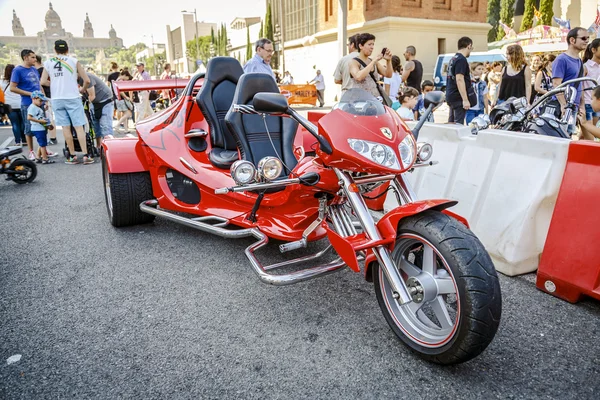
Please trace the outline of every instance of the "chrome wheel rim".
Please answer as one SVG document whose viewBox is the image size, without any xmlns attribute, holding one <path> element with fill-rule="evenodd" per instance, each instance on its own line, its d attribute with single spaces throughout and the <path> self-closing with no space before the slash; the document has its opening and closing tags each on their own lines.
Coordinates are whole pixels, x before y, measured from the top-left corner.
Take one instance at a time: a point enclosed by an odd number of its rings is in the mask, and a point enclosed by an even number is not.
<svg viewBox="0 0 600 400">
<path fill-rule="evenodd" d="M 460 299 L 454 276 L 445 259 L 431 243 L 421 236 L 414 234 L 404 234 L 400 236 L 392 255 L 395 264 L 400 271 L 403 280 L 414 285 L 416 281 L 421 291 L 422 301 L 413 301 L 403 306 L 399 305 L 393 296 L 392 290 L 381 268 L 379 270 L 379 277 L 380 287 L 387 310 L 398 328 L 411 340 L 421 346 L 432 348 L 437 348 L 445 345 L 455 336 L 460 318 Z"/>
<path fill-rule="evenodd" d="M 103 167 L 104 183 L 106 199 L 108 211 L 110 217 L 112 220 L 113 214 L 113 208 L 111 192 L 110 183 L 110 175 L 106 170 L 106 166 L 104 163 Z"/>
</svg>

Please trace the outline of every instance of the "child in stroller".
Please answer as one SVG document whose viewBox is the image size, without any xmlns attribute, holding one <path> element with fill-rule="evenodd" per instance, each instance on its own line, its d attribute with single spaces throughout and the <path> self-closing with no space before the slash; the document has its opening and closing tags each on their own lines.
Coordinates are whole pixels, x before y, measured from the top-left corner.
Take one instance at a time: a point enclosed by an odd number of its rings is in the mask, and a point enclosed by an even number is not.
<svg viewBox="0 0 600 400">
<path fill-rule="evenodd" d="M 93 126 L 92 121 L 92 116 L 90 110 L 91 103 L 88 98 L 88 97 L 85 93 L 82 97 L 82 101 L 87 122 L 83 129 L 86 133 L 86 146 L 88 150 L 88 156 L 94 157 L 98 157 L 100 153 L 98 149 L 95 145 L 95 135 Z M 79 142 L 76 131 L 71 123 L 71 133 L 73 138 L 74 146 L 76 152 L 82 152 L 82 148 Z M 70 158 L 70 153 L 66 142 L 63 151 L 65 158 Z"/>
</svg>

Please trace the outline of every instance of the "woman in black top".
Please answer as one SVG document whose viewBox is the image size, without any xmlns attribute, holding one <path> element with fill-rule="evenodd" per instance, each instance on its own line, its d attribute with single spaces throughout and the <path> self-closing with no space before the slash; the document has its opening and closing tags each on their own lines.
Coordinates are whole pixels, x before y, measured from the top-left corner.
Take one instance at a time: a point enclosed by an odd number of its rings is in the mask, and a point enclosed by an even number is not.
<svg viewBox="0 0 600 400">
<path fill-rule="evenodd" d="M 498 100 L 497 105 L 512 97 L 520 98 L 525 97 L 528 104 L 531 97 L 531 70 L 527 64 L 523 50 L 521 46 L 516 44 L 508 46 L 506 53 L 508 63 L 503 70 L 498 93 Z"/>
</svg>

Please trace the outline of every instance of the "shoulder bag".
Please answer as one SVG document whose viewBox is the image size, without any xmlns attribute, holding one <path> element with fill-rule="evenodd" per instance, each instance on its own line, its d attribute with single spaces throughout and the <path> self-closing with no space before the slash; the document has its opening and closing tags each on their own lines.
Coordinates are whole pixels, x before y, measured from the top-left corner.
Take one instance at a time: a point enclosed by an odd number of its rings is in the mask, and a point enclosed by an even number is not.
<svg viewBox="0 0 600 400">
<path fill-rule="evenodd" d="M 384 105 L 391 107 L 393 102 L 392 101 L 385 91 L 379 84 L 376 79 L 374 74 L 372 70 L 368 73 L 375 83 L 378 91 L 382 99 Z M 368 66 L 360 59 L 361 58 L 356 57 L 355 60 L 365 68 Z"/>
</svg>

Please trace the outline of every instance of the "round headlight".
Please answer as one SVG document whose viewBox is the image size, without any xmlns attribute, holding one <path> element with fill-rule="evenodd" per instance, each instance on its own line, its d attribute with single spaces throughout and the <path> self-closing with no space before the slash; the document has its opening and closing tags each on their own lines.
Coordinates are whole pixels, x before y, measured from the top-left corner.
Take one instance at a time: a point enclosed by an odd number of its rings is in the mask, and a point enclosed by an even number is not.
<svg viewBox="0 0 600 400">
<path fill-rule="evenodd" d="M 371 152 L 371 158 L 376 162 L 383 165 L 386 159 L 386 153 L 385 148 L 381 145 L 377 144 L 372 147 Z"/>
<path fill-rule="evenodd" d="M 283 169 L 283 165 L 281 161 L 277 158 L 268 156 L 260 160 L 258 164 L 258 173 L 260 177 L 267 181 L 271 181 L 277 178 L 281 175 Z"/>
<path fill-rule="evenodd" d="M 440 78 L 439 77 L 435 77 L 434 81 L 437 85 L 440 81 Z"/>
<path fill-rule="evenodd" d="M 415 145 L 413 137 L 409 134 L 404 139 L 399 146 L 399 150 L 402 161 L 403 167 L 406 168 L 410 166 L 414 162 L 415 158 Z"/>
<path fill-rule="evenodd" d="M 245 185 L 254 182 L 256 174 L 256 169 L 253 164 L 249 161 L 245 160 L 236 160 L 232 165 L 230 171 L 231 175 L 235 182 L 239 185 Z"/>
<path fill-rule="evenodd" d="M 432 156 L 433 150 L 432 146 L 428 143 L 417 143 L 417 153 L 418 157 L 421 162 L 425 162 L 429 160 Z"/>
</svg>

